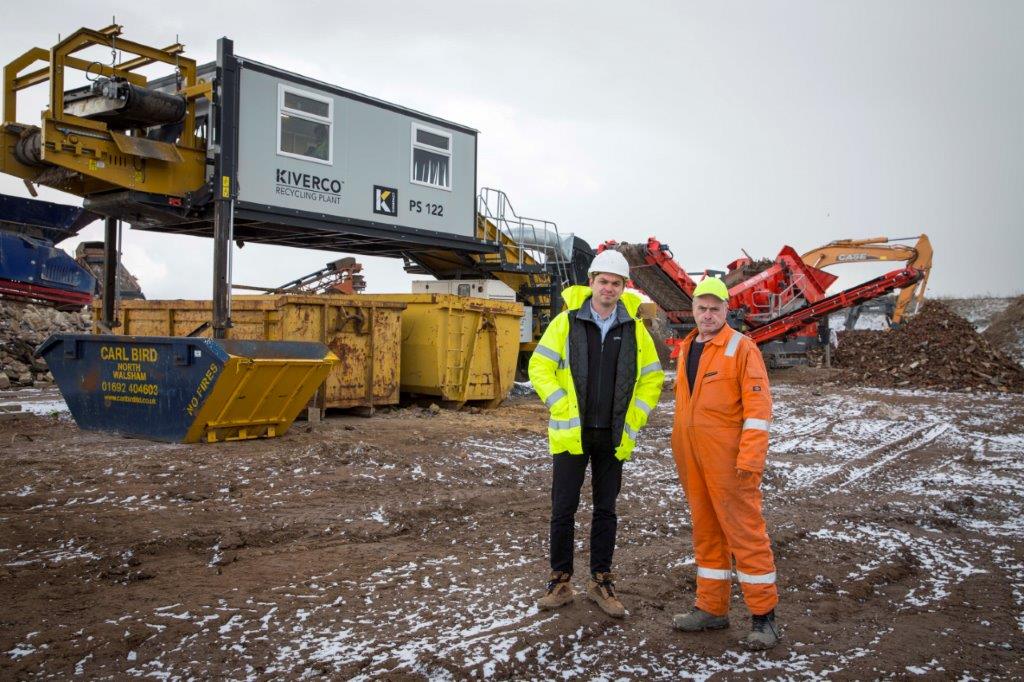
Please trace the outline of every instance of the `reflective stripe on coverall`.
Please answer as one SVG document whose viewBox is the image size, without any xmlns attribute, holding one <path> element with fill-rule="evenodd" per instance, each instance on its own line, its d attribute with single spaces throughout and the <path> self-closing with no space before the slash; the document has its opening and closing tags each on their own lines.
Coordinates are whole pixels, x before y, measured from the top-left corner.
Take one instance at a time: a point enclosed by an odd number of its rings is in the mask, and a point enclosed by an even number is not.
<svg viewBox="0 0 1024 682">
<path fill-rule="evenodd" d="M 676 386 L 676 407 L 672 443 L 678 473 L 690 506 L 697 571 L 697 608 L 716 615 L 728 614 L 733 556 L 737 575 L 747 606 L 755 616 L 770 612 L 778 602 L 774 561 L 761 509 L 762 501 L 760 483 L 768 447 L 768 432 L 772 407 L 766 369 L 760 352 L 753 340 L 726 326 L 704 347 L 691 396 L 687 382 L 685 363 L 690 346 L 697 335 L 696 329 L 682 342 Z M 753 473 L 743 478 L 738 477 L 737 468 Z"/>
</svg>

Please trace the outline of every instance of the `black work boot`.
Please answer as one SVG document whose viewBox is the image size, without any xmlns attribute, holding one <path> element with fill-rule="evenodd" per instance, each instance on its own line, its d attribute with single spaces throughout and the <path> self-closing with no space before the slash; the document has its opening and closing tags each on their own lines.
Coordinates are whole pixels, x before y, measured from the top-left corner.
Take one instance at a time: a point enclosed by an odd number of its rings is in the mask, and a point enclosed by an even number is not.
<svg viewBox="0 0 1024 682">
<path fill-rule="evenodd" d="M 728 616 L 720 616 L 709 613 L 698 608 L 695 608 L 691 611 L 684 614 L 678 614 L 673 617 L 673 627 L 678 630 L 686 632 L 695 632 L 728 628 L 729 624 Z"/>
<path fill-rule="evenodd" d="M 571 573 L 561 572 L 553 572 L 548 582 L 545 595 L 538 600 L 537 605 L 542 610 L 549 610 L 557 608 L 570 603 L 574 600 L 575 592 L 571 584 Z"/>
<path fill-rule="evenodd" d="M 753 650 L 765 650 L 774 647 L 778 641 L 781 635 L 776 623 L 774 609 L 770 612 L 763 615 L 752 615 L 752 627 L 751 632 L 741 641 L 747 648 Z"/>
</svg>

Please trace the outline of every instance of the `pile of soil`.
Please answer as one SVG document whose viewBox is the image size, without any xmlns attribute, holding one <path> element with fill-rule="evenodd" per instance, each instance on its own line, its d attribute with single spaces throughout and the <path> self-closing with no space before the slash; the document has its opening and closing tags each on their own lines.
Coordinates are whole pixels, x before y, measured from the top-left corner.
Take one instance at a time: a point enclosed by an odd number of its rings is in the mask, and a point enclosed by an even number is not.
<svg viewBox="0 0 1024 682">
<path fill-rule="evenodd" d="M 1024 369 L 978 333 L 969 322 L 939 301 L 927 301 L 921 311 L 899 329 L 887 331 L 860 330 L 841 332 L 833 363 L 835 367 L 842 368 L 849 379 L 874 386 L 960 390 L 994 390 L 1018 393 L 1024 392 Z"/>
<path fill-rule="evenodd" d="M 994 346 L 1024 365 L 1024 296 L 1019 296 L 1013 300 L 1003 312 L 994 317 L 991 323 L 983 332 L 983 336 Z"/>
</svg>

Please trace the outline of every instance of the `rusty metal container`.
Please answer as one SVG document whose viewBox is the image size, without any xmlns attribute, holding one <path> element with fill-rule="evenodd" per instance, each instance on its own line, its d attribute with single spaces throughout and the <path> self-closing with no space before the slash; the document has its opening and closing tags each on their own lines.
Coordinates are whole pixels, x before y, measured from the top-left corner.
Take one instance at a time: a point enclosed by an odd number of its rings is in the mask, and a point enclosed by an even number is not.
<svg viewBox="0 0 1024 682">
<path fill-rule="evenodd" d="M 406 305 L 401 301 L 383 300 L 356 294 L 312 296 L 288 295 L 232 296 L 232 327 L 228 333 L 229 340 L 316 341 L 325 344 L 340 360 L 332 368 L 315 401 L 318 407 L 327 408 L 372 407 L 397 404 L 399 400 L 401 351 L 401 314 Z M 135 300 L 122 302 L 117 316 L 121 324 L 116 331 L 121 334 L 143 336 L 211 336 L 211 329 L 207 326 L 212 314 L 212 303 L 208 300 Z M 94 320 L 98 321 L 99 310 L 94 307 Z"/>
<path fill-rule="evenodd" d="M 435 396 L 447 401 L 459 404 L 469 401 L 484 401 L 490 406 L 496 406 L 508 395 L 513 385 L 520 344 L 520 321 L 524 307 L 519 303 L 453 295 L 431 294 L 362 294 L 365 299 L 403 305 L 401 344 L 401 388 L 403 392 Z"/>
</svg>

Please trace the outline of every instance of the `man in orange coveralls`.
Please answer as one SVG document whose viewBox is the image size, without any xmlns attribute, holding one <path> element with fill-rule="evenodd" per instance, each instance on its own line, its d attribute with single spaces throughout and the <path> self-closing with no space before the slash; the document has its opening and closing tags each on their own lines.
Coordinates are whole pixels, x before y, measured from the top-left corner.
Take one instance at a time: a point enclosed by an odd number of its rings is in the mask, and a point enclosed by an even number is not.
<svg viewBox="0 0 1024 682">
<path fill-rule="evenodd" d="M 779 636 L 773 611 L 778 601 L 774 560 L 762 513 L 761 479 L 766 457 L 772 406 L 765 364 L 755 342 L 726 325 L 728 290 L 722 280 L 708 276 L 697 285 L 693 297 L 693 312 L 697 327 L 681 343 L 676 389 L 676 403 L 672 445 L 677 468 L 692 514 L 692 534 L 697 567 L 696 609 L 673 617 L 674 628 L 688 632 L 725 628 L 729 625 L 728 615 L 733 565 L 752 619 L 752 630 L 742 642 L 750 649 L 768 649 L 777 643 Z"/>
</svg>

